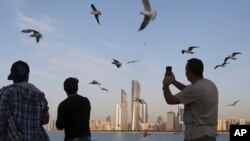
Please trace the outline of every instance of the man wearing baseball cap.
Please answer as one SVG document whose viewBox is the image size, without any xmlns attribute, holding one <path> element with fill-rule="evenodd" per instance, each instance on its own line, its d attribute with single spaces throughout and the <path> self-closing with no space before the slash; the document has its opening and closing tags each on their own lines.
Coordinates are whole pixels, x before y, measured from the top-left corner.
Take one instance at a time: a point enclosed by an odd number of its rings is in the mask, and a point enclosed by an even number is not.
<svg viewBox="0 0 250 141">
<path fill-rule="evenodd" d="M 43 92 L 42 92 L 32 84 L 28 83 L 30 70 L 28 64 L 25 62 L 20 60 L 12 64 L 11 71 L 10 75 L 8 76 L 8 80 L 12 80 L 13 84 L 3 87 L 0 94 L 0 141 L 48 141 L 49 139 L 47 134 L 42 125 L 47 124 L 49 120 L 48 105 L 47 101 Z"/>
</svg>

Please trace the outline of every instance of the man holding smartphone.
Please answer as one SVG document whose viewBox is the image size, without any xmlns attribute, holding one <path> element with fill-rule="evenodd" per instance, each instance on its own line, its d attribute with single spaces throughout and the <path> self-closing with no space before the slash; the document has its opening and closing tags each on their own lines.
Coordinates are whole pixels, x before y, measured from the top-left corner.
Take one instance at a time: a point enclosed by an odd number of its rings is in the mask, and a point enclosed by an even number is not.
<svg viewBox="0 0 250 141">
<path fill-rule="evenodd" d="M 218 108 L 218 91 L 216 85 L 211 81 L 203 77 L 203 71 L 204 67 L 202 61 L 198 59 L 194 58 L 187 61 L 186 68 L 186 76 L 188 80 L 192 83 L 187 86 L 183 84 L 176 80 L 174 74 L 171 72 L 166 72 L 163 82 L 163 89 L 164 97 L 167 103 L 172 105 L 175 104 L 184 104 L 184 116 L 185 132 L 185 136 L 184 141 L 216 141 L 217 130 Z M 169 88 L 170 84 L 172 84 L 181 91 L 174 95 L 172 93 Z"/>
</svg>

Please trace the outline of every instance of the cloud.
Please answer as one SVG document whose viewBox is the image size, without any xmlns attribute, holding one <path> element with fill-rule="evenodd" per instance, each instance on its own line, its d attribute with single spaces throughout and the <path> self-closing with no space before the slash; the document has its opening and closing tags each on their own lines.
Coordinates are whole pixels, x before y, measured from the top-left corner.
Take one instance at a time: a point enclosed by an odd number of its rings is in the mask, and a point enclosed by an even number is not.
<svg viewBox="0 0 250 141">
<path fill-rule="evenodd" d="M 17 13 L 18 23 L 18 27 L 22 29 L 27 28 L 33 28 L 38 30 L 42 30 L 44 32 L 55 32 L 55 28 L 52 26 L 55 22 L 56 20 L 44 14 L 40 13 L 34 14 L 37 16 L 33 17 L 29 16 L 21 12 L 19 12 Z"/>
</svg>

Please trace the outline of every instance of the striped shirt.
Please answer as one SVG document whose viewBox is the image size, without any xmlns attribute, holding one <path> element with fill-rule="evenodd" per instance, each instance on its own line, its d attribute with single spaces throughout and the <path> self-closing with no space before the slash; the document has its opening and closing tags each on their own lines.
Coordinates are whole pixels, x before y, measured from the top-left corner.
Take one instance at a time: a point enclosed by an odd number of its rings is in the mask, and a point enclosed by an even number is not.
<svg viewBox="0 0 250 141">
<path fill-rule="evenodd" d="M 33 85 L 29 83 L 18 83 L 3 87 L 0 91 L 0 141 L 48 141 L 49 139 L 47 134 L 42 125 L 47 124 L 49 120 L 48 105 L 47 101 L 43 92 L 42 92 Z"/>
</svg>

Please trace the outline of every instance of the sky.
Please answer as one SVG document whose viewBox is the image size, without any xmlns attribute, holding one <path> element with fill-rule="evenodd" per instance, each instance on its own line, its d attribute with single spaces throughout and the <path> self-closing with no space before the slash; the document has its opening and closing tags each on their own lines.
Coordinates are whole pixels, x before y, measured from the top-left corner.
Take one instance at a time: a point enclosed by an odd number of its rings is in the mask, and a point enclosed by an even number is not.
<svg viewBox="0 0 250 141">
<path fill-rule="evenodd" d="M 76 0 L 72 1 L 64 0 L 45 0 L 41 1 L 35 0 L 1 0 L 0 9 L 0 87 L 13 83 L 7 79 L 12 63 L 18 60 L 22 60 L 28 63 L 30 67 L 30 77 L 29 82 L 35 85 L 44 92 L 49 104 L 49 110 L 51 118 L 56 119 L 58 104 L 67 97 L 63 89 L 63 81 L 69 77 L 77 77 L 79 81 L 79 94 L 89 98 L 91 105 L 91 119 L 104 120 L 110 115 L 114 122 L 115 116 L 115 105 L 120 103 L 121 95 L 121 89 L 125 90 L 128 95 L 129 102 L 128 109 L 130 120 L 132 79 L 139 81 L 141 89 L 141 98 L 147 102 L 149 107 L 149 122 L 156 122 L 158 116 L 162 116 L 166 122 L 167 113 L 170 109 L 177 111 L 177 105 L 168 105 L 165 101 L 162 90 L 162 82 L 166 66 L 172 66 L 176 79 L 185 84 L 191 84 L 187 80 L 185 74 L 185 66 L 188 59 L 195 58 L 201 59 L 204 64 L 204 77 L 210 79 L 217 85 L 219 92 L 219 119 L 227 119 L 232 116 L 239 118 L 250 119 L 249 107 L 250 99 L 249 85 L 250 81 L 250 65 L 247 58 L 250 54 L 250 0 L 150 0 L 152 10 L 157 11 L 157 16 L 144 30 L 137 32 L 144 17 L 139 13 L 144 10 L 141 0 Z M 42 32 L 43 37 L 38 44 L 26 33 L 20 31 L 28 28 Z M 214 70 L 215 65 L 223 63 L 224 58 L 233 52 L 242 52 L 237 56 L 237 60 L 230 60 L 226 67 Z M 99 27 L 94 16 L 90 14 L 92 2 L 101 12 Z M 194 50 L 195 54 L 181 54 L 181 50 L 190 46 L 200 46 Z M 107 88 L 110 92 L 102 91 L 98 86 L 88 85 L 92 80 L 100 81 L 103 87 Z M 117 59 L 123 64 L 120 69 L 111 64 L 112 59 Z M 224 107 L 237 100 L 241 101 L 234 107 Z M 174 94 L 180 91 L 171 85 L 171 89 Z M 133 64 L 126 64 L 132 60 L 141 60 Z"/>
</svg>

